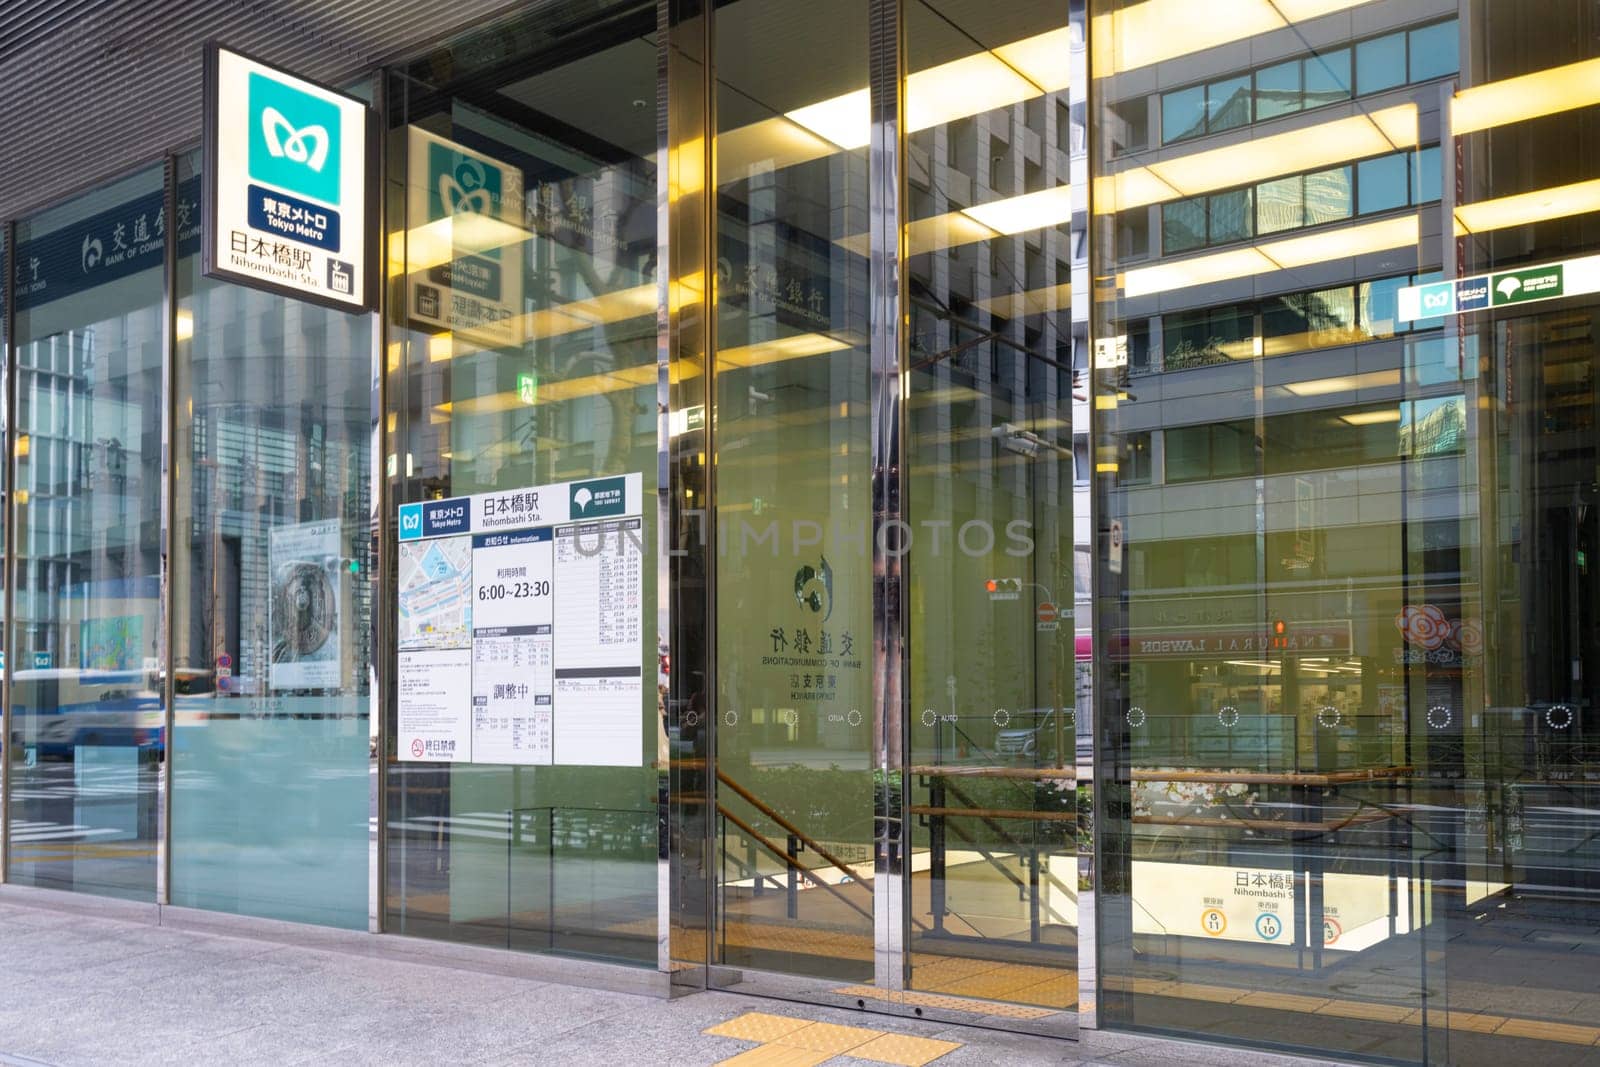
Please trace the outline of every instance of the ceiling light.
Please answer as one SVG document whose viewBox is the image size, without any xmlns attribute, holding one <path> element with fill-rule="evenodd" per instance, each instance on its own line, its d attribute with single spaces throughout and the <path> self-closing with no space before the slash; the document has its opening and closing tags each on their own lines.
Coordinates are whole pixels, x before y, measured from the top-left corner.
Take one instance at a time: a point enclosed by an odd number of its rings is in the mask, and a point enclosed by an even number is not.
<svg viewBox="0 0 1600 1067">
<path fill-rule="evenodd" d="M 809 131 L 846 150 L 861 148 L 869 144 L 871 131 L 869 90 L 864 88 L 785 113 L 785 117 Z"/>
<path fill-rule="evenodd" d="M 1400 382 L 1400 370 L 1392 370 L 1367 372 L 1362 374 L 1322 378 L 1282 384 L 1282 388 L 1297 397 L 1313 397 L 1339 392 L 1351 392 L 1359 390 L 1398 386 Z"/>
<path fill-rule="evenodd" d="M 1090 56 L 1095 79 L 1122 73 L 1181 56 L 1212 49 L 1229 42 L 1247 39 L 1319 16 L 1358 6 L 1368 0 L 1229 0 L 1224 17 L 1215 6 L 1186 0 L 1147 0 L 1092 19 Z"/>
<path fill-rule="evenodd" d="M 1453 99 L 1450 117 L 1451 130 L 1458 135 L 1592 105 L 1600 102 L 1600 57 L 1472 87 L 1458 92 Z"/>
<path fill-rule="evenodd" d="M 1350 413 L 1338 416 L 1341 421 L 1352 426 L 1365 426 L 1400 422 L 1400 413 L 1398 407 L 1361 412 Z"/>
<path fill-rule="evenodd" d="M 1582 182 L 1457 206 L 1455 210 L 1455 233 L 1458 237 L 1553 219 L 1600 211 L 1600 179 Z"/>
</svg>

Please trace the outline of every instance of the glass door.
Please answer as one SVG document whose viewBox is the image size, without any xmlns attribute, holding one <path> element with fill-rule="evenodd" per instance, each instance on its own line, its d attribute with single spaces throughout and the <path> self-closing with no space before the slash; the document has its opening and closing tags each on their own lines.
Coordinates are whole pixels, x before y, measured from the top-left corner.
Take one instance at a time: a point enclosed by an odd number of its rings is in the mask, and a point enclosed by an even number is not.
<svg viewBox="0 0 1600 1067">
<path fill-rule="evenodd" d="M 712 956 L 738 975 L 732 988 L 1066 1033 L 1076 1029 L 1077 864 L 1072 269 L 1067 5 L 910 4 L 869 26 L 870 5 L 830 2 L 801 14 L 777 0 L 741 0 L 715 10 L 716 278 L 712 455 L 716 577 L 714 903 Z M 904 120 L 899 200 L 872 145 L 895 148 L 893 128 L 874 125 L 871 102 L 898 93 Z M 885 217 L 901 225 L 904 283 L 880 273 L 870 225 Z M 908 77 L 869 92 L 869 45 L 903 44 Z M 903 368 L 899 398 L 873 396 L 875 355 Z"/>
<path fill-rule="evenodd" d="M 908 664 L 906 803 L 906 1003 L 971 1018 L 990 1016 L 1055 1032 L 1072 1031 L 1077 1013 L 1077 837 L 1073 391 L 1071 139 L 1067 94 L 1070 45 L 1065 3 L 990 4 L 972 3 L 907 4 L 904 28 L 910 73 L 906 85 L 907 414 Z"/>
</svg>

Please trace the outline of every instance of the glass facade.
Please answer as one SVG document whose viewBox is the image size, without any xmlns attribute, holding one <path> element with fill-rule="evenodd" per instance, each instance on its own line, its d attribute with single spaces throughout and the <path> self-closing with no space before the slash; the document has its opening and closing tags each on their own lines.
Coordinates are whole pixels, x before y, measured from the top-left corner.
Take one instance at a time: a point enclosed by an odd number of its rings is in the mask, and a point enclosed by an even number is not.
<svg viewBox="0 0 1600 1067">
<path fill-rule="evenodd" d="M 661 981 L 1073 1037 L 1084 1025 L 1405 1063 L 1586 1062 L 1599 1045 L 1589 679 L 1597 676 L 1595 318 L 1600 298 L 1592 140 L 1599 22 L 1580 5 L 1394 0 L 1236 3 L 1226 16 L 1182 0 L 816 0 L 604 0 L 581 14 L 515 9 L 356 83 L 377 114 L 383 287 L 376 313 L 337 312 L 203 276 L 200 152 L 185 150 L 0 227 L 4 580 L 3 882 L 618 965 Z"/>
<path fill-rule="evenodd" d="M 1417 1063 L 1588 1062 L 1593 987 L 1572 964 L 1593 909 L 1590 772 L 1583 739 L 1589 713 L 1590 509 L 1593 437 L 1589 282 L 1538 289 L 1539 267 L 1570 280 L 1593 248 L 1592 204 L 1572 194 L 1591 173 L 1584 145 L 1594 95 L 1537 97 L 1594 65 L 1591 12 L 1503 3 L 1325 3 L 1198 27 L 1173 2 L 1092 3 L 1091 329 L 1097 338 L 1148 337 L 1145 361 L 1097 363 L 1094 374 L 1096 742 L 1101 752 L 1100 945 L 1101 1023 Z M 1192 83 L 1208 93 L 1248 74 L 1256 80 L 1255 122 L 1243 137 L 1198 120 Z M 1307 79 L 1313 66 L 1337 70 L 1341 91 L 1312 103 Z M 1254 192 L 1255 228 L 1231 225 L 1230 188 Z M 1161 135 L 1138 137 L 1112 116 L 1160 110 Z M 1160 233 L 1137 246 L 1120 233 Z"/>
</svg>

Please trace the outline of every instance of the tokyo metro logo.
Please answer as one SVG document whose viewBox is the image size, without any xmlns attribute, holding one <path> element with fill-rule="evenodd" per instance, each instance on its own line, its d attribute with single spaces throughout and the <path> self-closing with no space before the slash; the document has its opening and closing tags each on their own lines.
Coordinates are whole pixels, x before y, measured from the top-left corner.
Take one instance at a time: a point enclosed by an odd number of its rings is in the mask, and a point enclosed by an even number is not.
<svg viewBox="0 0 1600 1067">
<path fill-rule="evenodd" d="M 249 128 L 248 169 L 251 178 L 335 206 L 340 202 L 340 113 L 338 105 L 259 72 L 251 72 L 249 79 Z"/>
</svg>

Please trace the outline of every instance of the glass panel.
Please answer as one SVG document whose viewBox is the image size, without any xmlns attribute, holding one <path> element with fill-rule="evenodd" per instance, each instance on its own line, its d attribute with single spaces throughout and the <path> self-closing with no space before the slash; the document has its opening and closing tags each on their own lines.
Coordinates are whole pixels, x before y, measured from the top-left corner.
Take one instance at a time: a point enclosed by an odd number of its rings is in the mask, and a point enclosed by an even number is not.
<svg viewBox="0 0 1600 1067">
<path fill-rule="evenodd" d="M 1179 201 L 1163 205 L 1162 210 L 1163 234 L 1163 249 L 1167 254 L 1205 246 L 1207 240 L 1207 198 L 1197 198 L 1192 200 Z"/>
<path fill-rule="evenodd" d="M 12 629 L 13 680 L 11 825 L 13 882 L 148 900 L 154 897 L 158 770 L 164 755 L 160 599 L 162 523 L 163 177 L 156 167 L 19 223 L 15 255 L 17 388 L 27 402 L 19 411 L 13 521 L 17 522 L 16 588 Z"/>
<path fill-rule="evenodd" d="M 1347 218 L 1353 213 L 1352 167 L 1346 166 L 1305 175 L 1305 223 L 1309 226 Z"/>
<path fill-rule="evenodd" d="M 1407 206 L 1409 200 L 1410 154 L 1399 153 L 1361 162 L 1357 167 L 1358 208 L 1360 215 Z"/>
<path fill-rule="evenodd" d="M 1402 84 L 1406 81 L 1406 43 L 1404 34 L 1393 34 L 1384 37 L 1362 42 L 1356 46 L 1356 93 L 1363 95 Z"/>
<path fill-rule="evenodd" d="M 1259 121 L 1300 110 L 1303 105 L 1301 77 L 1301 61 L 1295 60 L 1257 71 L 1255 75 L 1255 118 Z"/>
<path fill-rule="evenodd" d="M 1351 62 L 1350 50 L 1345 48 L 1329 52 L 1319 56 L 1308 56 L 1304 62 L 1305 106 L 1309 108 L 1349 98 L 1351 94 L 1350 66 Z"/>
<path fill-rule="evenodd" d="M 406 116 L 388 135 L 391 217 L 405 220 L 405 261 L 387 359 L 392 449 L 384 459 L 402 524 L 427 500 L 493 493 L 495 523 L 512 541 L 457 535 L 404 542 L 396 549 L 398 684 L 423 693 L 394 709 L 388 805 L 388 924 L 396 932 L 653 966 L 657 965 L 658 771 L 663 732 L 653 574 L 657 453 L 657 309 L 656 6 L 636 0 L 591 4 L 583 21 L 552 23 L 545 11 L 508 19 L 437 49 L 393 84 L 390 113 Z M 451 737 L 429 724 L 427 691 L 439 693 Z M 482 532 L 488 521 L 480 498 L 470 520 Z"/>
<path fill-rule="evenodd" d="M 1309 349 L 1350 343 L 1361 338 L 1355 330 L 1356 314 L 1354 290 L 1348 286 L 1314 292 L 1293 294 L 1269 300 L 1264 304 L 1262 318 L 1263 354 L 1267 356 L 1281 355 Z"/>
<path fill-rule="evenodd" d="M 1257 233 L 1265 234 L 1300 228 L 1305 225 L 1304 176 L 1296 175 L 1262 183 L 1255 188 Z"/>
<path fill-rule="evenodd" d="M 996 149 L 1011 160 L 1038 159 L 1038 192 L 1013 177 L 975 190 L 973 214 L 1002 219 L 1005 237 L 924 244 L 917 235 L 950 206 L 947 192 L 959 181 L 940 142 L 948 126 L 914 134 L 910 156 L 926 159 L 930 201 L 907 218 L 911 372 L 907 384 L 909 698 L 905 720 L 911 774 L 907 782 L 909 999 L 977 1018 L 1014 1011 L 993 1001 L 1025 1005 L 1035 1016 L 1023 1025 L 1070 1031 L 1077 1007 L 1076 640 L 1073 558 L 1072 316 L 1071 142 L 1029 137 L 1018 121 L 1048 83 L 1062 87 L 1041 97 L 1049 108 L 1068 99 L 1065 84 L 1030 70 L 1030 81 L 985 107 L 978 124 L 1010 132 Z M 914 72 L 952 59 L 1000 69 L 1013 47 L 975 52 L 971 42 L 1066 36 L 1067 5 L 1054 0 L 1022 0 L 998 8 L 982 0 L 906 7 L 906 48 Z M 1229 194 L 1211 198 L 1212 227 L 1248 225 L 1248 202 Z M 1248 78 L 1222 91 L 1233 94 L 1217 119 L 1235 125 L 1249 119 Z M 1048 206 L 1006 216 L 1007 205 L 1029 192 Z M 912 73 L 909 102 L 916 105 L 921 74 Z M 1196 220 L 1200 241 L 1205 229 L 1203 209 Z"/>
<path fill-rule="evenodd" d="M 872 982 L 875 812 L 886 802 L 873 771 L 871 475 L 868 357 L 867 9 L 853 0 L 825 0 L 800 14 L 787 0 L 741 0 L 716 9 L 718 206 L 716 249 L 725 277 L 716 299 L 716 521 L 720 543 L 717 590 L 718 915 L 722 925 L 716 948 L 722 963 L 846 983 Z M 1022 174 L 1010 157 L 995 163 L 990 134 L 972 124 L 955 139 L 965 167 L 958 206 L 995 174 Z M 936 121 L 962 104 L 945 79 L 908 101 L 912 125 Z"/>
<path fill-rule="evenodd" d="M 1205 133 L 1206 112 L 1206 86 L 1200 85 L 1162 95 L 1162 129 L 1164 142 L 1172 142 Z"/>
<path fill-rule="evenodd" d="M 1437 145 L 1421 149 L 1413 154 L 1413 202 L 1419 204 L 1436 201 L 1442 197 L 1442 178 L 1440 170 L 1440 148 Z"/>
<path fill-rule="evenodd" d="M 1163 317 L 1166 369 L 1174 370 L 1225 362 L 1250 356 L 1252 349 L 1254 310 L 1248 307 L 1223 307 L 1175 314 Z"/>
<path fill-rule="evenodd" d="M 1457 21 L 1452 20 L 1419 30 L 1411 31 L 1409 35 L 1410 80 L 1414 82 L 1428 80 L 1456 73 L 1459 67 L 1458 53 L 1459 45 L 1459 34 Z"/>
<path fill-rule="evenodd" d="M 1245 125 L 1251 121 L 1251 94 L 1250 79 L 1247 75 L 1211 83 L 1207 88 L 1207 115 L 1209 132 L 1216 132 Z"/>
<path fill-rule="evenodd" d="M 1212 244 L 1247 239 L 1253 235 L 1252 222 L 1252 191 L 1247 189 L 1209 196 L 1209 239 Z"/>
<path fill-rule="evenodd" d="M 1387 337 L 1406 327 L 1398 322 L 1398 291 L 1410 284 L 1410 278 L 1402 277 L 1382 279 L 1362 283 L 1359 287 L 1359 309 L 1361 326 L 1368 336 L 1376 338 Z"/>
<path fill-rule="evenodd" d="M 178 532 L 172 563 L 175 712 L 173 785 L 172 899 L 175 904 L 365 930 L 368 923 L 370 750 L 375 736 L 368 707 L 372 624 L 372 317 L 335 311 L 203 278 L 200 272 L 199 158 L 181 160 L 177 198 L 179 233 L 175 528 Z"/>
<path fill-rule="evenodd" d="M 1092 240 L 1091 344 L 1118 336 L 1124 322 L 1157 319 L 1167 360 L 1136 378 L 1097 361 L 1092 388 L 1098 798 L 1097 915 L 1102 1024 L 1312 1050 L 1331 1058 L 1486 1067 L 1589 1063 L 1599 1036 L 1589 942 L 1600 918 L 1600 748 L 1594 744 L 1600 695 L 1600 509 L 1593 504 L 1600 445 L 1600 302 L 1582 268 L 1600 237 L 1563 190 L 1590 172 L 1594 151 L 1583 101 L 1553 72 L 1595 62 L 1600 43 L 1589 7 L 1484 0 L 1443 25 L 1404 28 L 1356 47 L 1362 93 L 1429 78 L 1460 78 L 1459 117 L 1496 91 L 1510 101 L 1442 158 L 1434 145 L 1372 160 L 1360 146 L 1304 180 L 1305 220 L 1323 227 L 1269 263 L 1232 253 L 1129 259 L 1112 241 Z M 1197 41 L 1119 41 L 1134 7 L 1091 0 L 1101 75 L 1091 95 L 1091 180 L 1149 177 L 1106 152 L 1097 113 L 1164 82 L 1181 85 L 1219 44 L 1245 52 L 1272 48 L 1285 33 L 1330 42 L 1327 4 L 1256 40 L 1238 26 Z M 1419 18 L 1422 5 L 1383 0 L 1347 7 L 1351 30 Z M 1260 340 L 1226 352 L 1215 315 L 1257 309 Z M 1191 161 L 1181 148 L 1163 153 L 1162 173 L 1256 165 L 1245 153 Z M 1229 173 L 1229 182 L 1256 184 L 1262 229 L 1285 196 L 1270 173 Z M 1473 235 L 1464 241 L 1428 207 L 1448 184 Z M 1276 120 L 1326 150 L 1323 124 L 1309 114 Z M 1156 450 L 1149 480 L 1129 461 L 1148 437 Z M 1351 219 L 1351 167 L 1358 172 L 1360 219 Z M 1438 93 L 1405 91 L 1424 110 Z M 1400 318 L 1421 305 L 1433 318 Z"/>
</svg>

